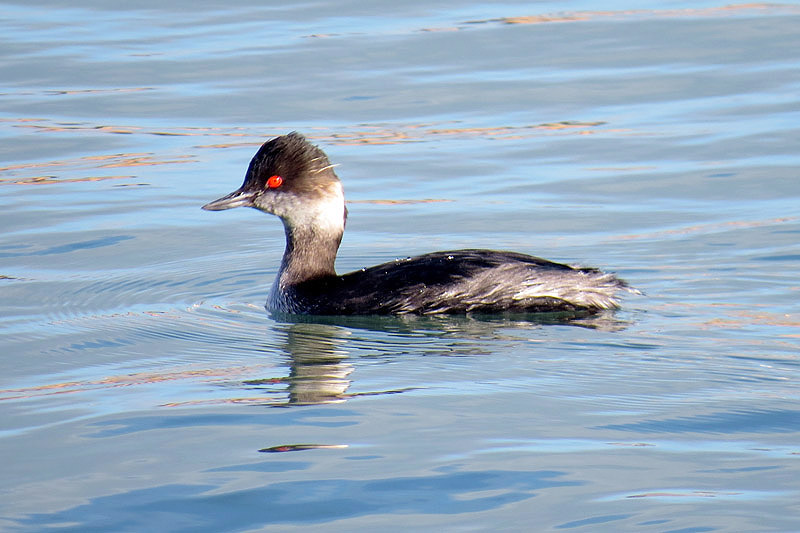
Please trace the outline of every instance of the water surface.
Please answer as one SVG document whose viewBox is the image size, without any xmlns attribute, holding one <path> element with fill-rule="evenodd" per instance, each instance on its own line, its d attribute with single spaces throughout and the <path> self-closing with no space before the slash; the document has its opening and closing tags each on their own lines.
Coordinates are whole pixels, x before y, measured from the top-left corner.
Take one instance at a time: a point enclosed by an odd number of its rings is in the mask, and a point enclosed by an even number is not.
<svg viewBox="0 0 800 533">
<path fill-rule="evenodd" d="M 3 3 L 0 39 L 0 346 L 0 455 L 3 460 L 0 529 L 12 531 L 237 531 L 352 530 L 800 531 L 800 406 L 798 398 L 800 188 L 797 141 L 800 136 L 800 4 L 509 2 L 498 4 L 433 2 L 389 3 L 140 3 L 136 9 L 88 2 Z M 251 156 L 265 138 L 299 130 L 327 151 L 346 187 L 350 217 L 337 265 L 340 272 L 430 250 L 478 247 L 509 249 L 616 272 L 646 294 L 627 298 L 622 310 L 585 325 L 548 324 L 525 317 L 375 318 L 289 320 L 270 317 L 262 307 L 285 243 L 279 221 L 251 210 L 204 213 L 199 206 L 238 187 Z"/>
</svg>

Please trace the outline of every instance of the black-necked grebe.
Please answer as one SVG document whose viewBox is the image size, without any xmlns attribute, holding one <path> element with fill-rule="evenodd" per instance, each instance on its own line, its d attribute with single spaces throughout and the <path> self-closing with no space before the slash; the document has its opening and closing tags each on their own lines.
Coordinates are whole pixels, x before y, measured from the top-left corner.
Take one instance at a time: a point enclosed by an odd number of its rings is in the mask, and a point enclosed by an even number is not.
<svg viewBox="0 0 800 533">
<path fill-rule="evenodd" d="M 398 260 L 342 275 L 336 275 L 334 264 L 344 230 L 347 213 L 342 186 L 325 153 L 294 131 L 264 143 L 251 161 L 242 186 L 231 194 L 205 205 L 202 209 L 214 211 L 246 206 L 279 216 L 285 227 L 286 246 L 278 274 L 267 301 L 267 309 L 273 312 L 316 315 L 419 314 L 486 312 L 593 312 L 618 307 L 617 292 L 630 289 L 622 280 L 592 268 L 577 268 L 514 252 L 470 249 L 432 253 Z"/>
</svg>

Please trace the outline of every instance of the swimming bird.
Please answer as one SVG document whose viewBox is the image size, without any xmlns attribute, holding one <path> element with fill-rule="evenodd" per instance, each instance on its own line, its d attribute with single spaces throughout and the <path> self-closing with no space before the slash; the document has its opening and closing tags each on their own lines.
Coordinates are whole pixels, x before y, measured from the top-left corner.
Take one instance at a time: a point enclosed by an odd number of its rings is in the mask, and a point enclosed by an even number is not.
<svg viewBox="0 0 800 533">
<path fill-rule="evenodd" d="M 442 251 L 404 258 L 341 275 L 336 273 L 334 264 L 344 231 L 347 215 L 342 185 L 325 153 L 299 133 L 295 132 L 266 141 L 251 160 L 242 186 L 233 192 L 203 206 L 204 210 L 215 211 L 239 207 L 251 207 L 279 217 L 285 227 L 286 245 L 277 276 L 270 291 L 266 307 L 270 312 L 313 315 L 360 315 L 524 312 L 529 313 L 591 313 L 619 307 L 618 294 L 622 291 L 638 292 L 614 275 L 591 268 L 574 267 L 515 252 L 474 249 Z"/>
</svg>

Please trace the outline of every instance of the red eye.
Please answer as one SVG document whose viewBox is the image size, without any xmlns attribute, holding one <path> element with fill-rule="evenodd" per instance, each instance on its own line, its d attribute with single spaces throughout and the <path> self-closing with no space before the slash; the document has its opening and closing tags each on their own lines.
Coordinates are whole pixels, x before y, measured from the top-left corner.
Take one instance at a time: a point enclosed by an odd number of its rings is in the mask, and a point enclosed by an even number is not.
<svg viewBox="0 0 800 533">
<path fill-rule="evenodd" d="M 272 175 L 267 181 L 268 188 L 277 188 L 281 186 L 283 182 L 283 178 L 281 176 L 277 175 Z"/>
</svg>

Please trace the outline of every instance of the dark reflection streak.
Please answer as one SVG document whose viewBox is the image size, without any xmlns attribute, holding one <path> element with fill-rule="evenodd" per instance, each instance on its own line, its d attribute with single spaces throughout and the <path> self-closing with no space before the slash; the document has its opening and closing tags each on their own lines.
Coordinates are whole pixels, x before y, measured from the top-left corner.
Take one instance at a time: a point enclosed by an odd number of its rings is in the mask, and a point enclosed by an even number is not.
<svg viewBox="0 0 800 533">
<path fill-rule="evenodd" d="M 125 235 L 119 235 L 117 236 L 111 236 L 93 240 L 79 242 L 56 246 L 42 250 L 30 252 L 4 252 L 0 253 L 0 258 L 15 257 L 37 256 L 59 254 L 72 252 L 78 250 L 96 248 L 115 245 L 122 241 L 133 239 L 133 236 Z"/>
<path fill-rule="evenodd" d="M 260 449 L 259 452 L 266 453 L 283 453 L 293 451 L 302 451 L 316 449 L 340 449 L 347 448 L 347 445 L 337 445 L 315 444 L 293 444 L 289 445 L 283 445 L 273 446 L 268 448 Z"/>
</svg>

